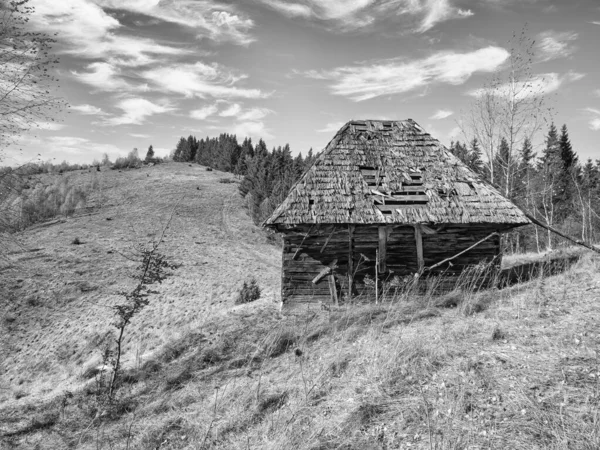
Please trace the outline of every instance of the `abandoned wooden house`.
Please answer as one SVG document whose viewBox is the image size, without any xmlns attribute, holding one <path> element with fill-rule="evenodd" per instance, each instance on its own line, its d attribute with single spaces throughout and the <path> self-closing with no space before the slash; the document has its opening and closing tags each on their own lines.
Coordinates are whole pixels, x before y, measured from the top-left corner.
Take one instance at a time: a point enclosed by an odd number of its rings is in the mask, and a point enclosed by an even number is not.
<svg viewBox="0 0 600 450">
<path fill-rule="evenodd" d="M 482 179 L 412 120 L 402 121 L 363 120 L 349 122 L 340 129 L 311 167 L 293 187 L 287 197 L 263 224 L 283 234 L 282 301 L 287 305 L 309 302 L 336 302 L 367 292 L 373 292 L 373 280 L 396 280 L 427 272 L 428 276 L 441 274 L 454 279 L 468 266 L 481 262 L 500 263 L 500 233 L 530 222 L 523 212 Z"/>
</svg>

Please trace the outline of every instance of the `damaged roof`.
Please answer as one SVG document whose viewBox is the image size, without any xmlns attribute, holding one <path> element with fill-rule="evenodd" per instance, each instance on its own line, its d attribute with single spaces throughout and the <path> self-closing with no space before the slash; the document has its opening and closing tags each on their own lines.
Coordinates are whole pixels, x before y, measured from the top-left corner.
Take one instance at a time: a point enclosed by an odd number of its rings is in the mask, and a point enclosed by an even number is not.
<svg viewBox="0 0 600 450">
<path fill-rule="evenodd" d="M 265 222 L 265 226 L 311 224 L 444 224 L 501 224 L 517 226 L 531 223 L 522 211 L 445 148 L 440 142 L 429 135 L 412 119 L 402 121 L 352 120 L 340 129 L 314 163 L 293 187 L 285 200 Z"/>
</svg>

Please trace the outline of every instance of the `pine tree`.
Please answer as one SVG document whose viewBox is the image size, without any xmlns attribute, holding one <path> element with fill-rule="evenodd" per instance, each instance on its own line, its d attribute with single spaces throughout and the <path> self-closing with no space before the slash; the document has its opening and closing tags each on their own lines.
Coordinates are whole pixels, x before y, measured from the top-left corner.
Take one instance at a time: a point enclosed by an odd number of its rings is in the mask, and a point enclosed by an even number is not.
<svg viewBox="0 0 600 450">
<path fill-rule="evenodd" d="M 151 144 L 148 149 L 147 153 L 145 157 L 145 162 L 152 162 L 154 158 L 154 152 L 153 147 Z"/>
<path fill-rule="evenodd" d="M 556 199 L 557 203 L 557 218 L 562 221 L 566 219 L 573 211 L 574 201 L 581 201 L 581 199 L 576 200 L 578 185 L 580 181 L 580 171 L 578 162 L 578 158 L 574 151 L 570 142 L 566 125 L 562 125 L 558 146 L 559 146 L 560 170 L 558 175 Z"/>
<path fill-rule="evenodd" d="M 484 163 L 482 157 L 483 153 L 476 137 L 472 139 L 468 152 L 469 156 L 468 157 L 469 161 L 468 162 L 469 167 L 478 174 L 483 175 L 487 178 L 484 168 Z"/>
</svg>

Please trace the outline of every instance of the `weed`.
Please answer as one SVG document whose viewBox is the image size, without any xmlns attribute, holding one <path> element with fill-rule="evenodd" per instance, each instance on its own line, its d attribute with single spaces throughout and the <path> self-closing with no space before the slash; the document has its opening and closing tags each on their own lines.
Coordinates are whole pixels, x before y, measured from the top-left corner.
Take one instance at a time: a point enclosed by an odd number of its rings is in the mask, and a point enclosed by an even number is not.
<svg viewBox="0 0 600 450">
<path fill-rule="evenodd" d="M 243 304 L 255 301 L 259 299 L 261 294 L 261 290 L 255 278 L 253 278 L 248 282 L 244 281 L 243 285 L 239 292 L 238 296 L 235 302 L 237 304 Z"/>
<path fill-rule="evenodd" d="M 497 326 L 493 329 L 491 337 L 492 340 L 503 340 L 507 339 L 508 335 L 507 332 L 503 331 L 499 326 Z"/>
<path fill-rule="evenodd" d="M 236 182 L 236 180 L 229 178 L 221 178 L 217 181 L 220 183 L 227 184 L 235 184 Z"/>
<path fill-rule="evenodd" d="M 75 237 L 71 243 L 73 245 L 80 245 L 84 243 L 77 237 L 76 238 Z"/>
</svg>

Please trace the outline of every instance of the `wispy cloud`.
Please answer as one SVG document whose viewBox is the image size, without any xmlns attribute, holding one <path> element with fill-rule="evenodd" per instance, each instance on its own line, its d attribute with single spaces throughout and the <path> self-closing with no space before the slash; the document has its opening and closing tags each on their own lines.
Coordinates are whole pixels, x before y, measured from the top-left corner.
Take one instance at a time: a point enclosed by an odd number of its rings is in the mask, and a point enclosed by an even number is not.
<svg viewBox="0 0 600 450">
<path fill-rule="evenodd" d="M 578 39 L 578 34 L 574 32 L 562 32 L 546 31 L 538 35 L 537 40 L 538 58 L 542 61 L 547 61 L 555 59 L 567 57 L 574 53 L 578 48 L 570 43 Z"/>
<path fill-rule="evenodd" d="M 448 117 L 455 113 L 454 112 L 450 110 L 445 110 L 441 109 L 441 110 L 436 111 L 436 113 L 431 116 L 430 119 L 436 120 L 440 120 Z"/>
<path fill-rule="evenodd" d="M 197 120 L 204 120 L 210 116 L 214 115 L 217 112 L 218 108 L 215 104 L 211 105 L 208 105 L 203 107 L 199 109 L 193 110 L 190 113 L 190 117 Z"/>
<path fill-rule="evenodd" d="M 224 117 L 237 117 L 240 113 L 242 109 L 240 105 L 236 103 L 234 103 L 224 110 L 219 113 L 219 116 Z"/>
<path fill-rule="evenodd" d="M 318 131 L 316 132 L 329 133 L 333 133 L 338 131 L 344 124 L 344 122 L 330 122 L 332 123 L 327 123 L 324 128 L 316 130 Z"/>
<path fill-rule="evenodd" d="M 189 52 L 181 48 L 162 44 L 154 40 L 126 35 L 121 23 L 98 5 L 90 0 L 35 0 L 36 14 L 32 16 L 34 25 L 46 32 L 51 33 L 56 32 L 61 43 L 62 51 L 82 58 L 91 59 L 101 58 L 105 60 L 114 58 L 128 65 L 138 65 L 147 64 L 154 61 L 153 55 L 181 55 Z"/>
<path fill-rule="evenodd" d="M 267 108 L 263 108 L 255 107 L 257 108 L 252 108 L 245 111 L 238 115 L 238 119 L 242 121 L 257 121 L 274 112 Z"/>
<path fill-rule="evenodd" d="M 90 85 L 101 91 L 117 92 L 118 91 L 130 91 L 138 89 L 134 85 L 124 80 L 121 76 L 121 69 L 108 62 L 95 62 L 87 65 L 87 72 L 83 72 L 71 71 L 71 73 L 77 81 Z"/>
<path fill-rule="evenodd" d="M 196 32 L 201 37 L 207 37 L 216 41 L 226 41 L 244 45 L 250 44 L 254 40 L 249 34 L 249 30 L 254 26 L 254 22 L 249 18 L 241 15 L 234 6 L 216 1 L 200 0 L 165 0 L 161 1 L 119 0 L 99 0 L 100 5 L 142 14 L 149 16 L 161 21 L 174 23 L 188 27 Z"/>
<path fill-rule="evenodd" d="M 408 61 L 395 59 L 354 66 L 341 67 L 328 71 L 309 71 L 306 75 L 313 78 L 331 80 L 331 90 L 333 94 L 348 97 L 355 101 L 362 101 L 385 95 L 401 94 L 433 84 L 444 84 L 459 85 L 464 83 L 474 74 L 478 72 L 493 72 L 507 60 L 509 53 L 503 48 L 492 46 L 465 53 L 460 53 L 448 51 L 436 53 L 429 57 L 412 61 Z"/>
<path fill-rule="evenodd" d="M 409 27 L 415 32 L 425 32 L 442 22 L 453 19 L 464 18 L 473 15 L 472 11 L 461 9 L 453 5 L 451 0 L 297 0 L 293 2 L 282 0 L 259 0 L 269 7 L 289 17 L 301 17 L 307 19 L 318 20 L 341 31 L 363 29 L 380 21 L 408 17 L 412 23 Z"/>
<path fill-rule="evenodd" d="M 584 110 L 589 113 L 590 113 L 591 117 L 588 124 L 589 124 L 589 128 L 594 131 L 600 131 L 600 109 L 598 109 L 589 107 Z"/>
<path fill-rule="evenodd" d="M 108 114 L 100 108 L 92 105 L 87 104 L 83 104 L 81 105 L 72 105 L 70 108 L 71 110 L 79 112 L 80 114 L 87 115 L 97 115 L 102 116 Z"/>
<path fill-rule="evenodd" d="M 143 98 L 129 98 L 119 102 L 116 106 L 123 111 L 123 115 L 106 119 L 105 124 L 110 125 L 118 125 L 133 124 L 140 125 L 145 121 L 147 117 L 157 114 L 168 112 L 174 109 L 170 107 L 157 104 Z"/>
<path fill-rule="evenodd" d="M 229 69 L 217 64 L 208 65 L 201 62 L 193 64 L 183 64 L 166 66 L 150 69 L 141 73 L 142 77 L 150 82 L 161 91 L 181 94 L 187 97 L 197 97 L 204 98 L 208 96 L 215 98 L 263 98 L 269 95 L 258 89 L 251 89 L 234 86 L 247 76 L 234 73 Z"/>
</svg>

